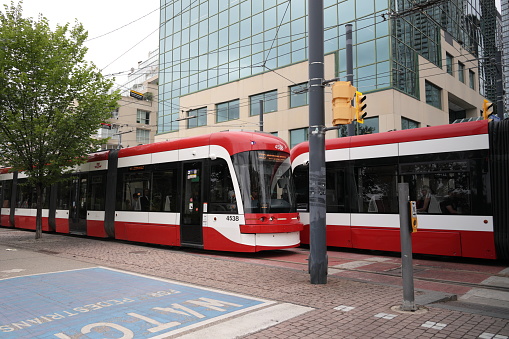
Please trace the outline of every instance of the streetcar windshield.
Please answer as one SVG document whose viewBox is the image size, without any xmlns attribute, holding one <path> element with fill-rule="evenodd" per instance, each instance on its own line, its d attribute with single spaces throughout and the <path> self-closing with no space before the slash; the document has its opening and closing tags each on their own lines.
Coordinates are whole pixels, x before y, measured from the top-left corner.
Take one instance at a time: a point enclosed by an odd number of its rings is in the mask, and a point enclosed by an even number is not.
<svg viewBox="0 0 509 339">
<path fill-rule="evenodd" d="M 295 201 L 293 179 L 292 180 L 290 159 L 288 153 L 273 151 L 249 151 L 241 153 L 232 156 L 234 167 L 239 180 L 245 213 L 278 213 L 295 212 Z"/>
</svg>

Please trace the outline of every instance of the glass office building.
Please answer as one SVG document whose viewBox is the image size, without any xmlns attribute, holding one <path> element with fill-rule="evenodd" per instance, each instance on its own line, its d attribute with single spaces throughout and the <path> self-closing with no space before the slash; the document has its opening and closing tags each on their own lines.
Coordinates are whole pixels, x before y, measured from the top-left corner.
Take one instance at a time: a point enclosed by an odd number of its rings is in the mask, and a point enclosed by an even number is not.
<svg viewBox="0 0 509 339">
<path fill-rule="evenodd" d="M 307 61 L 307 0 L 165 0 L 161 0 L 159 100 L 158 134 L 177 131 L 183 127 L 179 122 L 186 107 L 181 107 L 181 97 L 225 84 Z M 438 1 L 400 0 L 324 0 L 324 38 L 325 54 L 334 54 L 336 76 L 346 80 L 345 24 L 352 23 L 353 32 L 354 76 L 356 86 L 366 92 L 393 89 L 424 102 L 419 87 L 419 55 L 440 68 L 444 66 L 441 32 L 445 32 L 445 41 L 454 40 L 465 50 L 459 54 L 468 54 L 474 59 L 489 56 L 490 50 L 486 46 L 492 43 L 491 27 L 488 18 L 494 17 L 494 0 L 460 0 Z M 464 83 L 476 81 L 475 88 L 483 94 L 490 88 L 485 85 L 493 80 L 490 71 L 485 63 L 479 63 L 479 68 L 475 70 L 475 78 L 461 70 Z M 461 69 L 461 65 L 455 65 L 454 69 Z"/>
</svg>

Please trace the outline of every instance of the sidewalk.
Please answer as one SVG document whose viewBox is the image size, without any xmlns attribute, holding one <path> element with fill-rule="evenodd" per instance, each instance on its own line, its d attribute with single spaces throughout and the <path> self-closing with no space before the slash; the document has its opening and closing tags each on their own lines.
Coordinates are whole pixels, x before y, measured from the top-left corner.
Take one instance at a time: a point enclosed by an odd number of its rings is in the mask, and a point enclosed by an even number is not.
<svg viewBox="0 0 509 339">
<path fill-rule="evenodd" d="M 70 307 L 66 312 L 75 313 L 71 327 L 65 323 L 58 333 L 48 333 L 44 338 L 72 338 L 68 334 L 74 331 L 86 332 L 85 338 L 104 338 L 107 333 L 110 337 L 140 338 L 172 337 L 195 338 L 478 338 L 494 338 L 501 339 L 509 337 L 509 308 L 471 303 L 465 306 L 465 301 L 433 304 L 441 299 L 451 299 L 451 294 L 416 289 L 416 304 L 424 306 L 417 312 L 398 312 L 396 307 L 402 304 L 402 291 L 400 287 L 381 283 L 356 281 L 343 276 L 338 272 L 329 275 L 327 285 L 310 285 L 308 273 L 296 269 L 263 265 L 226 259 L 220 255 L 209 257 L 185 251 L 50 234 L 43 234 L 43 238 L 36 241 L 32 232 L 0 228 L 0 312 L 0 337 L 16 331 L 21 332 L 56 324 L 46 313 L 34 311 L 35 302 L 28 306 L 20 304 L 18 308 L 29 307 L 31 316 L 12 320 L 14 315 L 5 311 L 5 305 L 10 305 L 17 300 L 9 300 L 5 294 L 23 285 L 25 294 L 40 295 L 44 300 L 51 291 L 53 301 L 60 295 L 65 295 L 59 303 Z M 82 307 L 72 307 L 71 301 L 78 295 L 86 302 L 96 294 L 101 303 L 81 303 Z M 109 310 L 113 313 L 99 321 L 84 316 Z M 52 286 L 53 290 L 40 294 L 43 281 L 45 287 Z M 191 314 L 194 322 L 184 326 L 183 321 L 174 319 L 190 319 Z M 159 311 L 159 316 L 147 315 L 148 309 Z M 119 298 L 129 292 L 138 298 Z M 69 289 L 77 281 L 82 281 L 80 287 Z M 125 314 L 119 311 L 124 307 L 130 307 Z M 142 295 L 149 295 L 144 299 L 148 304 L 142 304 Z M 152 290 L 165 293 L 153 294 L 147 292 Z M 29 283 L 29 277 L 39 278 Z M 158 299 L 158 305 L 149 303 Z M 71 275 L 80 273 L 79 279 Z"/>
</svg>

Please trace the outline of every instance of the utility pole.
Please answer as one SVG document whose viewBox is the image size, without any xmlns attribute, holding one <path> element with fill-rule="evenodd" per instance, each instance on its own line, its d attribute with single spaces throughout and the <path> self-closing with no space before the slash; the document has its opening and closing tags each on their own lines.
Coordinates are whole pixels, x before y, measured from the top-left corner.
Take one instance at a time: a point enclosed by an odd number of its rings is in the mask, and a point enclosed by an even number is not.
<svg viewBox="0 0 509 339">
<path fill-rule="evenodd" d="M 263 100 L 259 100 L 259 105 L 260 109 L 259 114 L 259 128 L 262 133 L 263 131 L 263 124 L 264 126 L 263 115 L 264 110 L 263 103 L 264 103 Z"/>
<path fill-rule="evenodd" d="M 402 268 L 403 294 L 404 300 L 401 309 L 404 311 L 413 311 L 417 310 L 415 304 L 413 272 L 412 245 L 409 206 L 409 183 L 398 183 L 398 195 L 400 222 L 400 234 L 401 254 Z"/>
<path fill-rule="evenodd" d="M 325 174 L 325 122 L 324 99 L 324 35 L 323 0 L 308 0 L 308 17 L 309 21 L 308 28 L 309 72 L 309 193 L 310 225 L 310 244 L 309 267 L 311 284 L 326 284 L 328 261 L 326 247 L 326 224 L 325 217 L 326 213 Z"/>
<path fill-rule="evenodd" d="M 345 24 L 346 32 L 346 65 L 347 71 L 346 80 L 350 82 L 352 86 L 354 85 L 353 80 L 354 82 L 353 71 L 353 55 L 352 32 L 352 24 Z M 347 136 L 355 136 L 355 126 L 354 122 L 347 125 Z M 353 105 L 353 99 L 351 104 Z"/>
</svg>

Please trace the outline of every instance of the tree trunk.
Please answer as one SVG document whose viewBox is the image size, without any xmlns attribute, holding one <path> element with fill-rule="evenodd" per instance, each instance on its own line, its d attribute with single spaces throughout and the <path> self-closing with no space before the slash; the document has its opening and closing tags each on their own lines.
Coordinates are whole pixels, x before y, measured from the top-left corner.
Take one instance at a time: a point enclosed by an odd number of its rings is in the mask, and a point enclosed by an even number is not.
<svg viewBox="0 0 509 339">
<path fill-rule="evenodd" d="M 37 183 L 36 186 L 36 192 L 37 198 L 36 207 L 37 211 L 36 216 L 36 228 L 35 239 L 37 239 L 41 238 L 42 234 L 42 219 L 43 191 L 43 187 L 42 183 Z"/>
</svg>

